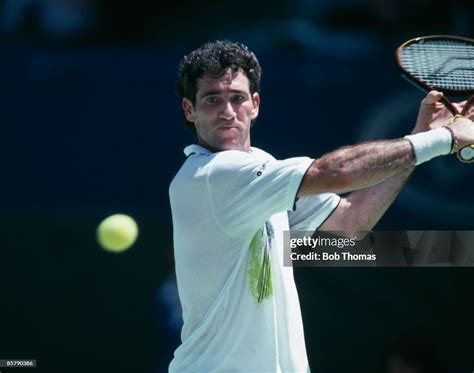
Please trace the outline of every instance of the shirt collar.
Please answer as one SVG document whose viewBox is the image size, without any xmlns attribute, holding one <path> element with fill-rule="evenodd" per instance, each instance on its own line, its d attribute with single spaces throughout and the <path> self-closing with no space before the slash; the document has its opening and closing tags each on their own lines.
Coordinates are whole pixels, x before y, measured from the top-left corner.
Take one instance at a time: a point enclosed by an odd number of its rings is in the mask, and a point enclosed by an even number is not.
<svg viewBox="0 0 474 373">
<path fill-rule="evenodd" d="M 187 157 L 188 157 L 193 154 L 197 154 L 202 155 L 209 154 L 213 153 L 211 151 L 199 145 L 195 144 L 190 144 L 192 145 L 189 145 L 184 148 L 184 152 L 186 156 Z"/>
<path fill-rule="evenodd" d="M 208 149 L 197 144 L 193 144 L 186 146 L 183 151 L 187 158 L 188 157 L 193 154 L 205 155 L 209 154 L 213 154 L 213 152 Z M 254 153 L 255 151 L 260 152 L 262 151 L 259 149 L 254 147 L 250 147 L 250 153 Z"/>
</svg>

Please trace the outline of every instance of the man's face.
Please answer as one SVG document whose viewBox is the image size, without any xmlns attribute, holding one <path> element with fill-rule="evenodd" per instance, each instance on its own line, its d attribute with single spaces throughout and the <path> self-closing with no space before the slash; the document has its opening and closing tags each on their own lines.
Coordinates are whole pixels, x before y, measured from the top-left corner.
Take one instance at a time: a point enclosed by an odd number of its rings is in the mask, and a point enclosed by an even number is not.
<svg viewBox="0 0 474 373">
<path fill-rule="evenodd" d="M 194 106 L 188 98 L 183 99 L 182 106 L 188 121 L 194 123 L 196 130 L 199 144 L 213 151 L 233 150 L 250 151 L 250 128 L 252 120 L 258 116 L 258 112 L 260 100 L 258 93 L 250 94 L 249 81 L 245 74 L 239 71 L 234 72 L 229 68 L 221 76 L 217 77 L 207 74 L 197 82 L 196 102 Z"/>
</svg>

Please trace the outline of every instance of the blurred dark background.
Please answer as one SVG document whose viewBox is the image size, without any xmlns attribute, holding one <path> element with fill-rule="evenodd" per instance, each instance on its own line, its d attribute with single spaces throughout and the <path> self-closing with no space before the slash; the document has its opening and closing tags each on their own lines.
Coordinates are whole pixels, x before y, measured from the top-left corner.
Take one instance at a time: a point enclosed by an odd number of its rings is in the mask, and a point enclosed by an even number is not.
<svg viewBox="0 0 474 373">
<path fill-rule="evenodd" d="M 414 125 L 418 104 L 424 94 L 400 79 L 394 64 L 394 50 L 409 37 L 433 34 L 453 34 L 473 37 L 473 1 L 375 0 L 277 0 L 270 3 L 205 1 L 3 0 L 0 4 L 0 68 L 1 188 L 0 213 L 2 240 L 0 247 L 0 359 L 37 358 L 39 372 L 164 372 L 178 338 L 180 321 L 174 286 L 168 185 L 184 158 L 182 148 L 193 140 L 183 126 L 179 101 L 173 90 L 180 57 L 210 39 L 225 38 L 246 43 L 258 56 L 263 69 L 261 114 L 252 134 L 253 143 L 280 158 L 304 155 L 316 157 L 337 147 L 371 139 L 394 138 L 407 134 Z M 473 268 L 432 268 L 298 268 L 295 274 L 301 296 L 310 363 L 315 372 L 403 372 L 399 366 L 418 366 L 421 371 L 473 372 L 474 367 L 472 311 Z M 474 230 L 472 166 L 462 165 L 453 157 L 442 157 L 419 167 L 396 202 L 376 228 L 419 230 Z M 95 244 L 95 227 L 105 216 L 119 212 L 134 216 L 140 227 L 140 239 L 132 249 L 120 255 L 107 254 Z"/>
</svg>

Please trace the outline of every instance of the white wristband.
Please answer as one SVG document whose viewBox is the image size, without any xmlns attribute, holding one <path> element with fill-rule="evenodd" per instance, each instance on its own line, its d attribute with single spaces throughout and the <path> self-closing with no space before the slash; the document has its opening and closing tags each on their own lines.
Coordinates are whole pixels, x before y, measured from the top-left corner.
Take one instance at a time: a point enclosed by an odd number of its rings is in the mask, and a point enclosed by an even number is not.
<svg viewBox="0 0 474 373">
<path fill-rule="evenodd" d="M 412 135 L 408 135 L 404 137 L 410 141 L 414 150 L 416 158 L 416 166 L 438 156 L 448 154 L 451 152 L 453 139 L 450 131 L 441 127 L 436 129 Z"/>
</svg>

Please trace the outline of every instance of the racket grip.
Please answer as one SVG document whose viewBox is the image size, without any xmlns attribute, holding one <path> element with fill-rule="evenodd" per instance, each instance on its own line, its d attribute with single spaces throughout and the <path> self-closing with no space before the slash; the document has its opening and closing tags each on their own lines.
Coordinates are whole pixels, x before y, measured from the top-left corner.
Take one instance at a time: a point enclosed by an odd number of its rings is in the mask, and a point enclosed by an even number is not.
<svg viewBox="0 0 474 373">
<path fill-rule="evenodd" d="M 460 113 L 464 116 L 467 113 L 471 106 L 472 105 L 474 104 L 474 95 L 473 95 L 471 96 L 470 96 L 463 108 L 462 113 Z"/>
<path fill-rule="evenodd" d="M 450 100 L 444 96 L 440 99 L 440 100 L 451 113 L 455 116 L 460 114 Z"/>
</svg>

